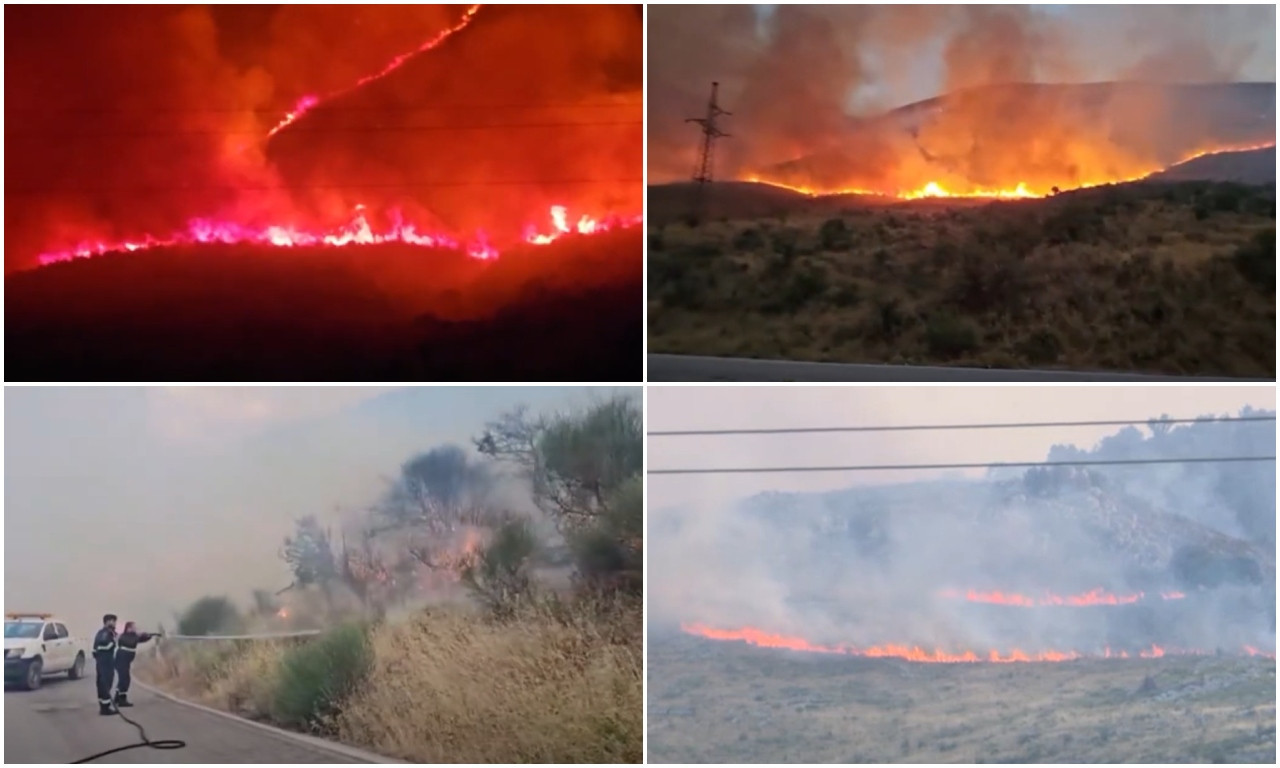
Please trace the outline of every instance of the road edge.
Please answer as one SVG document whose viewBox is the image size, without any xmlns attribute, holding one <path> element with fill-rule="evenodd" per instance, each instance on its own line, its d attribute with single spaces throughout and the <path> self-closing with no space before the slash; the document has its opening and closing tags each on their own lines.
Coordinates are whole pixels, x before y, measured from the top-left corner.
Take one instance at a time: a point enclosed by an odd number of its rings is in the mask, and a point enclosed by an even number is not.
<svg viewBox="0 0 1280 768">
<path fill-rule="evenodd" d="M 235 721 L 311 747 L 328 751 L 371 764 L 407 764 L 400 760 L 380 755 L 341 743 L 291 731 L 245 718 L 220 710 L 187 700 L 135 678 L 133 684 L 168 701 L 210 714 Z"/>
</svg>

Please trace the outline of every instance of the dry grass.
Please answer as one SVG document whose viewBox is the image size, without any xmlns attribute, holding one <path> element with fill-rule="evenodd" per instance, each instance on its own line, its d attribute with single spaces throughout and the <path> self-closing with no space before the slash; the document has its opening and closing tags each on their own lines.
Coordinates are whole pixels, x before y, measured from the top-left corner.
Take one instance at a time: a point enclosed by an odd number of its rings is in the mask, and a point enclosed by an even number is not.
<svg viewBox="0 0 1280 768">
<path fill-rule="evenodd" d="M 406 624 L 384 627 L 372 637 L 377 661 L 367 686 L 350 700 L 338 722 L 343 740 L 415 762 L 526 762 L 589 763 L 641 762 L 643 735 L 642 660 L 638 610 L 622 620 L 633 623 L 634 642 L 616 645 L 592 619 L 579 614 L 566 623 L 544 611 L 530 611 L 511 623 L 492 624 L 454 610 L 419 615 Z"/>
<path fill-rule="evenodd" d="M 649 652 L 649 746 L 651 762 L 694 762 L 1111 763 L 1273 762 L 1275 751 L 1275 661 L 1266 659 L 1194 657 L 1017 664 L 916 664 L 895 660 L 825 657 L 688 638 L 651 638 Z M 1155 689 L 1142 688 L 1149 675 Z"/>
<path fill-rule="evenodd" d="M 1013 368 L 1064 368 L 1269 377 L 1275 373 L 1275 283 L 1240 273 L 1232 257 L 1269 229 L 1274 242 L 1274 190 L 1191 183 L 1080 191 L 1045 200 L 945 207 L 934 204 L 785 213 L 771 218 L 721 220 L 694 228 L 674 223 L 649 229 L 649 333 L 650 351 L 822 361 L 965 365 Z"/>
<path fill-rule="evenodd" d="M 412 762 L 486 763 L 499 762 L 640 763 L 643 756 L 642 621 L 639 605 L 609 610 L 586 603 L 529 608 L 512 621 L 496 623 L 463 606 L 437 607 L 373 629 L 370 640 L 375 659 L 369 676 L 325 723 L 328 734 L 343 742 Z M 143 679 L 189 699 L 255 719 L 270 720 L 287 642 L 260 641 L 218 645 L 170 644 L 162 655 L 148 660 L 140 671 Z"/>
</svg>

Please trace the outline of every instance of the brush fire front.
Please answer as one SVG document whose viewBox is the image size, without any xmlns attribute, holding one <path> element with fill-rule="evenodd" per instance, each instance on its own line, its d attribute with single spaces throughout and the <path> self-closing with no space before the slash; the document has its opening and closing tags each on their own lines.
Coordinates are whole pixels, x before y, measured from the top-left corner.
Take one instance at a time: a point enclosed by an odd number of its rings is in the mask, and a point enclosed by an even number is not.
<svg viewBox="0 0 1280 768">
<path fill-rule="evenodd" d="M 1169 655 L 1214 655 L 1206 651 L 1168 648 L 1154 644 L 1147 648 L 1117 649 L 1108 646 L 1089 652 L 1073 650 L 1049 650 L 1027 651 L 1015 648 L 1004 650 L 993 649 L 980 652 L 971 650 L 953 651 L 926 648 L 916 645 L 889 643 L 869 646 L 833 645 L 818 644 L 801 637 L 774 633 L 750 627 L 731 629 L 718 628 L 696 623 L 685 623 L 680 626 L 685 633 L 718 641 L 736 641 L 759 647 L 813 653 L 856 656 L 870 658 L 886 658 L 925 663 L 1000 663 L 1061 662 L 1091 658 L 1100 659 L 1160 658 Z M 1240 655 L 1275 658 L 1275 654 L 1244 645 L 1240 650 Z"/>
</svg>

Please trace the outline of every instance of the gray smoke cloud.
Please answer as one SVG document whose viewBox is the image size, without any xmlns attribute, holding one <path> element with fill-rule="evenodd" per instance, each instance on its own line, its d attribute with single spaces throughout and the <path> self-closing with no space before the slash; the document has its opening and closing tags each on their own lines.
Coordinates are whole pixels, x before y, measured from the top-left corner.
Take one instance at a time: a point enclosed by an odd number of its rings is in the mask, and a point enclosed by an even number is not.
<svg viewBox="0 0 1280 768">
<path fill-rule="evenodd" d="M 648 615 L 653 632 L 672 632 L 694 622 L 725 631 L 748 627 L 825 646 L 898 644 L 954 652 L 1135 652 L 1149 647 L 1239 653 L 1244 645 L 1274 652 L 1275 464 L 1248 464 L 1070 470 L 1048 480 L 1013 469 L 958 477 L 879 478 L 853 486 L 849 478 L 764 476 L 736 489 L 719 479 L 654 478 L 650 491 Z M 800 439 L 795 437 L 739 438 L 716 438 L 682 453 L 675 438 L 651 439 L 650 466 L 740 466 L 998 460 L 1091 456 L 1106 459 L 1200 455 L 1270 455 L 1276 436 L 1273 422 L 1175 427 L 1157 438 L 1147 426 L 1096 438 L 1060 431 L 941 433 L 924 437 L 901 433 Z M 1034 396 L 1008 396 L 1004 406 L 993 391 L 949 395 L 944 403 L 926 404 L 926 392 L 891 396 L 878 389 L 841 396 L 807 389 L 804 404 L 780 394 L 720 395 L 725 404 L 698 417 L 699 403 L 668 393 L 650 399 L 651 429 L 756 426 L 1016 421 Z M 1017 594 L 1037 602 L 1085 595 L 1096 589 L 1130 602 L 1118 605 L 1008 605 L 965 599 L 965 592 Z M 1080 402 L 1061 403 L 1063 418 L 1081 418 Z M 768 408 L 782 413 L 744 418 Z"/>
</svg>

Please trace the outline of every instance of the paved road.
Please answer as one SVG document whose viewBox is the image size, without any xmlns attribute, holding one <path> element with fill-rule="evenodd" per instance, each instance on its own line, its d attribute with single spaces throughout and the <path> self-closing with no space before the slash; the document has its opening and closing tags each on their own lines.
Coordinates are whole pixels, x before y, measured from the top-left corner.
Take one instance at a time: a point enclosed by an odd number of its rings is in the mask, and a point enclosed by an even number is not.
<svg viewBox="0 0 1280 768">
<path fill-rule="evenodd" d="M 824 363 L 676 355 L 650 354 L 648 360 L 648 382 L 756 381 L 839 382 L 1169 382 L 1195 383 L 1219 381 L 1253 381 L 1238 379 L 1186 377 L 1114 373 L 960 368 L 924 366 Z"/>
<path fill-rule="evenodd" d="M 131 695 L 137 705 L 125 712 L 144 726 L 150 739 L 182 739 L 189 744 L 184 750 L 166 751 L 142 748 L 125 751 L 94 762 L 107 763 L 277 763 L 356 763 L 362 760 L 309 741 L 302 741 L 236 719 L 223 717 L 168 700 L 138 687 Z M 50 679 L 38 690 L 29 692 L 6 689 L 4 697 L 4 763 L 66 763 L 139 740 L 136 729 L 119 718 L 98 715 L 93 681 L 87 678 L 77 681 Z"/>
</svg>

